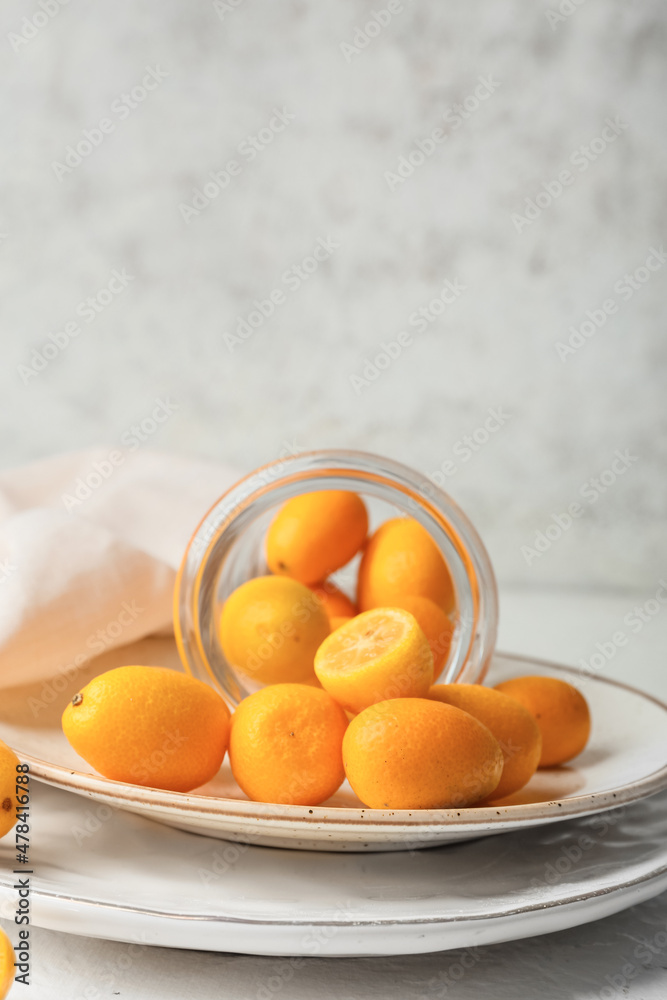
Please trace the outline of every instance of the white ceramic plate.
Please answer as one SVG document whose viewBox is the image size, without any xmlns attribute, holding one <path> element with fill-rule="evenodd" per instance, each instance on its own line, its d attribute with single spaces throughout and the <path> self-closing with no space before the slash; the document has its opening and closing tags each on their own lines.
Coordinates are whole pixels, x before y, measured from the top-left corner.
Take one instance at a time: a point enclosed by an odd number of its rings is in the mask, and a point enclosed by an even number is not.
<svg viewBox="0 0 667 1000">
<path fill-rule="evenodd" d="M 227 843 L 182 832 L 35 782 L 32 790 L 31 919 L 37 925 L 61 931 L 147 945 L 265 955 L 345 956 L 410 954 L 481 945 L 552 932 L 604 917 L 656 895 L 667 887 L 667 792 L 620 809 L 550 826 L 416 852 L 357 854 L 289 851 Z M 0 842 L 0 915 L 12 919 L 16 904 L 13 847 L 8 837 Z"/>
<path fill-rule="evenodd" d="M 346 784 L 321 807 L 282 806 L 248 801 L 233 780 L 226 762 L 215 780 L 192 793 L 173 793 L 109 780 L 94 773 L 70 747 L 59 728 L 60 713 L 72 692 L 63 691 L 53 703 L 55 712 L 47 705 L 42 709 L 24 693 L 6 698 L 0 711 L 0 737 L 31 765 L 32 774 L 50 784 L 185 830 L 234 841 L 306 850 L 373 851 L 411 849 L 491 835 L 590 814 L 634 801 L 667 787 L 667 706 L 631 688 L 596 677 L 584 677 L 575 670 L 526 658 L 496 655 L 487 682 L 492 683 L 519 674 L 542 673 L 563 677 L 582 688 L 590 704 L 594 729 L 587 749 L 570 765 L 538 772 L 524 790 L 491 807 L 454 810 L 390 811 L 365 809 Z M 146 640 L 128 653 L 128 647 L 114 654 L 128 662 L 177 664 L 177 655 L 172 640 Z M 111 658 L 95 660 L 94 674 L 117 664 Z M 72 693 L 88 679 L 81 675 L 73 680 Z M 30 720 L 25 706 L 38 714 Z"/>
</svg>

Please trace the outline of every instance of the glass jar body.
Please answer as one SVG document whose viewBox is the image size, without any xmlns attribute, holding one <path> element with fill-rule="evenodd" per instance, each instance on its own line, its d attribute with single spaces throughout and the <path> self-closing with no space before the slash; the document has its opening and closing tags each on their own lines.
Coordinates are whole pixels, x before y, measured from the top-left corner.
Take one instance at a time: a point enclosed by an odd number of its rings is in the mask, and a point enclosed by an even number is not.
<svg viewBox="0 0 667 1000">
<path fill-rule="evenodd" d="M 176 582 L 174 601 L 174 625 L 181 659 L 186 669 L 194 676 L 213 684 L 233 706 L 258 687 L 226 661 L 219 639 L 219 619 L 225 599 L 246 580 L 267 573 L 264 545 L 266 529 L 283 502 L 301 493 L 329 489 L 353 491 L 361 495 L 369 508 L 371 531 L 389 517 L 411 516 L 427 529 L 442 552 L 453 579 L 456 595 L 455 629 L 449 656 L 438 682 L 479 683 L 483 679 L 495 646 L 498 614 L 497 590 L 490 561 L 479 535 L 455 502 L 429 479 L 403 465 L 375 455 L 353 451 L 323 450 L 302 454 L 264 466 L 236 484 L 209 511 L 195 531 L 186 550 Z M 352 590 L 355 562 L 332 577 L 343 589 Z"/>
</svg>

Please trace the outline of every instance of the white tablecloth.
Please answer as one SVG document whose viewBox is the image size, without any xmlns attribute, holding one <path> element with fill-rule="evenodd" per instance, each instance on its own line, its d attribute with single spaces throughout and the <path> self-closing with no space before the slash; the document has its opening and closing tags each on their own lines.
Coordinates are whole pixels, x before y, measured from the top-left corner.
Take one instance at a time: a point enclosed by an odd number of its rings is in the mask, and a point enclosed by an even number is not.
<svg viewBox="0 0 667 1000">
<path fill-rule="evenodd" d="M 91 1000 L 116 996 L 130 1000 L 344 1000 L 437 1000 L 442 997 L 460 1000 L 608 1000 L 664 1000 L 667 996 L 667 952 L 663 946 L 651 951 L 641 947 L 641 942 L 661 942 L 667 929 L 667 893 L 655 899 L 607 919 L 559 933 L 499 945 L 420 956 L 370 959 L 306 959 L 294 969 L 286 960 L 138 947 L 33 929 L 33 974 L 27 1000 Z M 622 619 L 654 596 L 655 588 L 643 594 L 596 594 L 507 590 L 502 594 L 500 648 L 577 665 L 583 657 L 588 663 L 599 642 L 609 653 L 612 633 L 624 628 Z M 601 673 L 627 682 L 667 700 L 667 605 L 654 614 L 645 613 L 641 628 L 602 666 Z M 11 999 L 25 995 L 18 983 L 11 992 Z"/>
</svg>

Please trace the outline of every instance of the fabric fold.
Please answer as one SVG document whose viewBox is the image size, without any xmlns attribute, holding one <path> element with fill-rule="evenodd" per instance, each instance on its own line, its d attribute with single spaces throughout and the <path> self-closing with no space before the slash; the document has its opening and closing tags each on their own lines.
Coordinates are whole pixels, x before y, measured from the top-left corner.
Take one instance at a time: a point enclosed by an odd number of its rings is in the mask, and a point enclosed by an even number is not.
<svg viewBox="0 0 667 1000">
<path fill-rule="evenodd" d="M 0 686 L 9 687 L 47 679 L 75 668 L 105 651 L 172 628 L 172 594 L 177 569 L 190 536 L 209 507 L 237 480 L 238 474 L 223 466 L 147 450 L 96 449 L 52 458 L 0 474 Z"/>
</svg>

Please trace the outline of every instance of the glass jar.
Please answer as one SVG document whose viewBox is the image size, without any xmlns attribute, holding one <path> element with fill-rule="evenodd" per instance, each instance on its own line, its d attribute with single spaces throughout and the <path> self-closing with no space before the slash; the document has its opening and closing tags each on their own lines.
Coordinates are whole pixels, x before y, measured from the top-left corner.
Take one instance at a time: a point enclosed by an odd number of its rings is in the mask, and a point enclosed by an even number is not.
<svg viewBox="0 0 667 1000">
<path fill-rule="evenodd" d="M 174 620 L 176 639 L 184 667 L 191 674 L 214 685 L 233 706 L 260 685 L 236 670 L 225 659 L 218 636 L 218 625 L 224 600 L 247 579 L 268 573 L 264 547 L 265 531 L 282 503 L 301 493 L 328 489 L 351 490 L 361 495 L 368 506 L 371 532 L 386 518 L 407 515 L 422 523 L 439 546 L 454 582 L 456 594 L 455 628 L 449 655 L 438 682 L 480 683 L 486 673 L 496 641 L 498 609 L 497 590 L 490 561 L 481 539 L 466 516 L 444 491 L 415 471 L 389 459 L 358 451 L 318 450 L 270 463 L 244 478 L 219 499 L 202 520 L 188 544 L 176 581 L 174 600 Z M 353 580 L 359 556 L 350 565 L 330 578 L 354 598 Z"/>
</svg>

